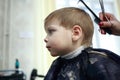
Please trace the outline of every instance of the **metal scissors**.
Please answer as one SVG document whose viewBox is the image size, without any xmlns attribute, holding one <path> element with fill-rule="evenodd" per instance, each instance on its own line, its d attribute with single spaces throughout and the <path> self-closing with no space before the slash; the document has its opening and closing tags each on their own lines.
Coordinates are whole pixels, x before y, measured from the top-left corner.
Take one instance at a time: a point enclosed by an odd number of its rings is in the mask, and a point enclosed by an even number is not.
<svg viewBox="0 0 120 80">
<path fill-rule="evenodd" d="M 93 15 L 95 17 L 94 22 L 95 20 L 96 24 L 99 24 L 101 21 L 99 17 L 91 10 L 83 0 L 80 0 L 77 2 L 81 1 L 86 7 Z M 107 17 L 106 15 L 105 17 L 105 11 L 104 7 L 103 0 L 99 0 L 101 8 L 103 15 L 105 18 L 105 19 L 111 23 Z M 102 29 L 109 34 L 112 34 L 112 31 L 108 28 L 99 28 Z"/>
<path fill-rule="evenodd" d="M 111 23 L 108 18 L 105 14 L 105 12 L 103 0 L 99 0 L 99 1 L 101 8 L 103 16 L 105 19 L 106 20 Z"/>
</svg>

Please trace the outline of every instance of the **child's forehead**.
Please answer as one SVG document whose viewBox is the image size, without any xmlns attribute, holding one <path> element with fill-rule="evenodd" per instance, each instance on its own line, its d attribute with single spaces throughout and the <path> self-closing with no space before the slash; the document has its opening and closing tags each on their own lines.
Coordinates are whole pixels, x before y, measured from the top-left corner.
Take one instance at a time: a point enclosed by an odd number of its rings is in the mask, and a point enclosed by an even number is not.
<svg viewBox="0 0 120 80">
<path fill-rule="evenodd" d="M 46 22 L 45 25 L 45 27 L 47 27 L 51 25 L 60 25 L 60 21 L 59 21 L 56 19 L 51 19 L 51 20 Z"/>
<path fill-rule="evenodd" d="M 46 27 L 48 29 L 55 28 L 56 28 L 60 25 L 55 24 L 57 25 L 54 24 L 52 24 Z"/>
</svg>

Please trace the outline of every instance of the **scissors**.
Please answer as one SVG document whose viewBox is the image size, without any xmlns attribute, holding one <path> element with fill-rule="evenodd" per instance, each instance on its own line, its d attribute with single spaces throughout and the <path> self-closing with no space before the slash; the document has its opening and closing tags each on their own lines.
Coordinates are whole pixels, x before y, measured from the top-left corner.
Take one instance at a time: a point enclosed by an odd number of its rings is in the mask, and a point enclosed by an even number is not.
<svg viewBox="0 0 120 80">
<path fill-rule="evenodd" d="M 105 14 L 105 12 L 103 0 L 99 0 L 99 1 L 101 8 L 103 16 L 105 19 L 106 20 L 110 22 L 108 18 Z"/>
<path fill-rule="evenodd" d="M 79 0 L 78 2 L 80 2 L 81 1 L 86 7 L 93 15 L 95 18 L 94 20 L 96 24 L 99 24 L 101 21 L 99 17 L 91 10 L 83 0 Z M 105 17 L 105 19 L 111 23 L 107 17 L 108 16 L 105 16 L 105 11 L 104 7 L 103 0 L 99 0 L 99 1 L 101 8 L 103 16 L 104 17 Z M 112 34 L 112 31 L 108 28 L 101 28 L 100 26 L 100 29 L 102 29 L 109 34 Z"/>
</svg>

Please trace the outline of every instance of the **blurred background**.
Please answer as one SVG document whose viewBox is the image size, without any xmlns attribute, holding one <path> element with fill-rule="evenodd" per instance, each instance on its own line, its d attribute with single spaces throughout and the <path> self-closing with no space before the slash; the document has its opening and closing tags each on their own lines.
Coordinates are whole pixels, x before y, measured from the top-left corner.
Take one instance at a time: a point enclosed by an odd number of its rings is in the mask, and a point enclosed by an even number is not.
<svg viewBox="0 0 120 80">
<path fill-rule="evenodd" d="M 44 37 L 45 39 L 46 34 L 44 30 L 44 19 L 48 14 L 57 9 L 64 7 L 69 7 L 69 6 L 82 8 L 82 9 L 86 10 L 91 16 L 93 20 L 94 18 L 93 16 L 80 1 L 78 4 L 78 0 L 0 0 L 0 70 L 4 70 L 15 69 L 15 63 L 16 59 L 18 59 L 20 64 L 20 69 L 23 70 L 27 77 L 27 80 L 30 80 L 31 73 L 34 68 L 38 70 L 38 74 L 45 75 L 47 72 L 49 68 L 51 63 L 55 58 L 51 57 L 45 46 Z M 94 36 L 93 41 L 93 47 L 98 48 L 104 48 L 112 51 L 120 55 L 120 37 L 111 35 L 101 35 L 98 30 L 98 25 L 94 24 L 95 28 Z M 113 13 L 117 18 L 119 21 L 120 19 L 120 0 L 104 0 L 104 5 L 106 13 L 107 12 Z M 99 0 L 84 0 L 85 3 L 98 15 L 99 12 L 101 12 L 101 8 L 99 2 Z M 43 78 L 36 78 L 36 80 L 43 80 Z"/>
</svg>

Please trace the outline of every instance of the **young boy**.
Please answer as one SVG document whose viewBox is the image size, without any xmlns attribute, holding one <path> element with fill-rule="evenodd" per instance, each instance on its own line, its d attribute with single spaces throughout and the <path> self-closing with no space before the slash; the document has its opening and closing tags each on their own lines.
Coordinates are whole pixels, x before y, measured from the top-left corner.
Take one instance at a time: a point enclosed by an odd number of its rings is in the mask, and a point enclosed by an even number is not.
<svg viewBox="0 0 120 80">
<path fill-rule="evenodd" d="M 44 80 L 120 80 L 120 70 L 118 67 L 119 65 L 115 62 L 109 58 L 108 58 L 107 54 L 105 54 L 101 51 L 103 50 L 95 49 L 91 48 L 94 29 L 92 21 L 88 13 L 81 9 L 72 7 L 69 7 L 65 8 L 59 9 L 51 13 L 45 20 L 45 30 L 47 34 L 46 38 L 45 39 L 46 44 L 46 48 L 50 51 L 51 55 L 55 57 L 55 56 L 59 56 L 52 64 Z M 105 52 L 109 52 L 110 51 L 104 50 Z"/>
</svg>

